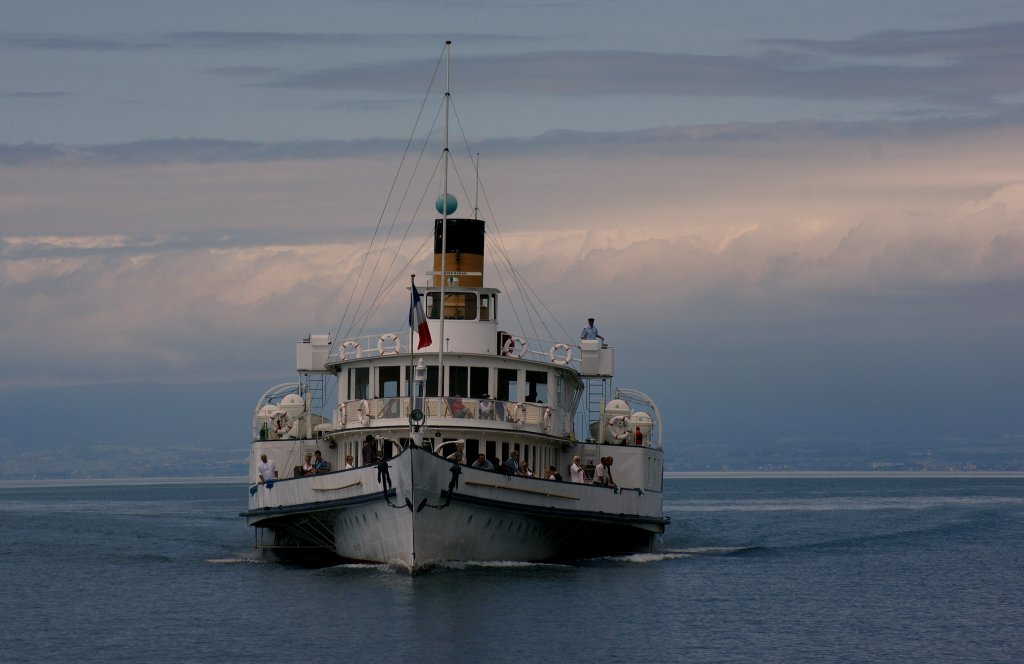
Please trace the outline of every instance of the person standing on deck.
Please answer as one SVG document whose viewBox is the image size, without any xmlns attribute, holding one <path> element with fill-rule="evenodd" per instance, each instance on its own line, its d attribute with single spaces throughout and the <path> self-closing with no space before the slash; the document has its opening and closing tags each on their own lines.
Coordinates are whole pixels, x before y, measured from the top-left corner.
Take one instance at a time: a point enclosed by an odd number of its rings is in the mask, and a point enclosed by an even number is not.
<svg viewBox="0 0 1024 664">
<path fill-rule="evenodd" d="M 585 472 L 582 466 L 581 459 L 578 455 L 573 457 L 572 463 L 570 467 L 570 480 L 574 483 L 585 483 L 586 477 Z"/>
<path fill-rule="evenodd" d="M 606 340 L 600 334 L 594 323 L 595 323 L 595 318 L 588 318 L 588 325 L 583 328 L 580 335 L 580 340 L 591 340 L 600 339 L 602 343 Z"/>
<path fill-rule="evenodd" d="M 269 481 L 271 483 L 278 478 L 278 474 L 275 463 L 271 460 L 268 460 L 267 456 L 264 452 L 261 456 L 261 462 L 258 466 L 259 483 L 264 484 Z"/>
</svg>

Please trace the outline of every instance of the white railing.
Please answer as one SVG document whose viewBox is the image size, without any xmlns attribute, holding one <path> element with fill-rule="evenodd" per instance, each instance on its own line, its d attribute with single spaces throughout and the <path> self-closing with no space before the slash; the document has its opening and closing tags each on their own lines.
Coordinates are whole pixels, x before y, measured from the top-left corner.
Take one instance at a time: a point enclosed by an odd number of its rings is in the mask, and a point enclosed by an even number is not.
<svg viewBox="0 0 1024 664">
<path fill-rule="evenodd" d="M 409 352 L 409 336 L 408 329 L 398 333 L 391 332 L 377 335 L 365 335 L 337 341 L 334 345 L 328 358 L 329 364 L 366 358 L 408 356 Z M 495 350 L 493 354 L 547 363 L 579 369 L 580 353 L 578 342 L 570 343 L 511 335 L 501 348 Z M 454 353 L 466 353 L 481 352 L 470 349 L 451 348 L 444 351 Z M 432 353 L 417 352 L 417 356 L 428 356 Z"/>
<path fill-rule="evenodd" d="M 448 427 L 456 423 L 451 420 L 462 420 L 466 426 L 475 426 L 530 430 L 553 435 L 562 435 L 565 430 L 565 419 L 560 411 L 545 404 L 528 402 L 512 402 L 499 400 L 456 397 L 435 397 L 413 398 L 411 405 L 408 397 L 394 397 L 346 401 L 335 409 L 332 419 L 335 431 L 370 426 L 391 425 L 396 421 L 406 423 L 411 409 L 419 409 L 424 413 L 427 425 L 439 419 L 446 419 Z"/>
</svg>

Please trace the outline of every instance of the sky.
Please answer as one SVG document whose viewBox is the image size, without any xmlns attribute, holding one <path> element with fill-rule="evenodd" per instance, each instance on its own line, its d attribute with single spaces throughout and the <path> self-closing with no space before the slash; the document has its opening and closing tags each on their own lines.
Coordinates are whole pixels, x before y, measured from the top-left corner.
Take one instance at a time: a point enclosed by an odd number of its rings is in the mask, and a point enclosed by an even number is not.
<svg viewBox="0 0 1024 664">
<path fill-rule="evenodd" d="M 183 2 L 6 0 L 0 38 L 0 396 L 48 389 L 56 412 L 77 393 L 145 383 L 238 387 L 240 381 L 281 382 L 293 378 L 293 343 L 311 332 L 334 332 L 355 295 L 360 261 L 395 195 L 391 187 L 414 126 L 436 127 L 436 70 L 445 40 L 452 40 L 451 90 L 458 129 L 452 136 L 460 201 L 475 196 L 465 144 L 478 154 L 488 226 L 570 339 L 590 314 L 616 349 L 617 383 L 650 392 L 666 415 L 666 431 L 680 437 L 759 440 L 868 438 L 967 439 L 1020 446 L 1024 432 L 1024 5 L 1012 1 L 860 2 L 509 1 Z M 393 287 L 369 324 L 398 329 L 405 317 L 405 292 Z M 428 270 L 420 245 L 432 224 L 428 207 L 397 255 Z"/>
</svg>

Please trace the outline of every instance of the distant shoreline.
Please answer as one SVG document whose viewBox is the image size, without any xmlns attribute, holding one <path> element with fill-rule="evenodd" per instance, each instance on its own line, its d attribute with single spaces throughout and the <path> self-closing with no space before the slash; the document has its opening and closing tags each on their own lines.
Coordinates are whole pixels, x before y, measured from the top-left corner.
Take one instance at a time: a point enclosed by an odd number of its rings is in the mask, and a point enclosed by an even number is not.
<svg viewBox="0 0 1024 664">
<path fill-rule="evenodd" d="M 874 479 L 954 478 L 975 479 L 1024 479 L 1024 471 L 671 471 L 663 473 L 666 479 Z M 87 478 L 45 479 L 18 479 L 0 480 L 0 489 L 59 487 L 143 486 L 213 484 L 229 484 L 248 485 L 248 478 L 238 476 L 201 477 L 163 477 Z"/>
</svg>

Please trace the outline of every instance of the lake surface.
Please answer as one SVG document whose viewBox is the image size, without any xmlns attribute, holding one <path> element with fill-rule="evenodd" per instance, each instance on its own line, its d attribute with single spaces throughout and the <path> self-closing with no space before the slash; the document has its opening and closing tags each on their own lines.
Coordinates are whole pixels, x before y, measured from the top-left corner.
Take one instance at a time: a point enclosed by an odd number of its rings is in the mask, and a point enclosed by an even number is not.
<svg viewBox="0 0 1024 664">
<path fill-rule="evenodd" d="M 252 551 L 253 533 L 236 514 L 246 508 L 246 484 L 239 482 L 0 484 L 0 583 L 4 617 L 0 638 L 0 660 L 7 662 L 314 662 L 318 661 L 547 662 L 582 660 L 656 662 L 1018 662 L 1021 657 L 1020 631 L 1024 616 L 1024 478 L 725 478 L 666 479 L 665 509 L 671 519 L 663 554 L 602 559 L 571 565 L 492 564 L 452 566 L 413 578 L 385 567 L 352 565 L 309 570 L 266 562 Z"/>
</svg>

